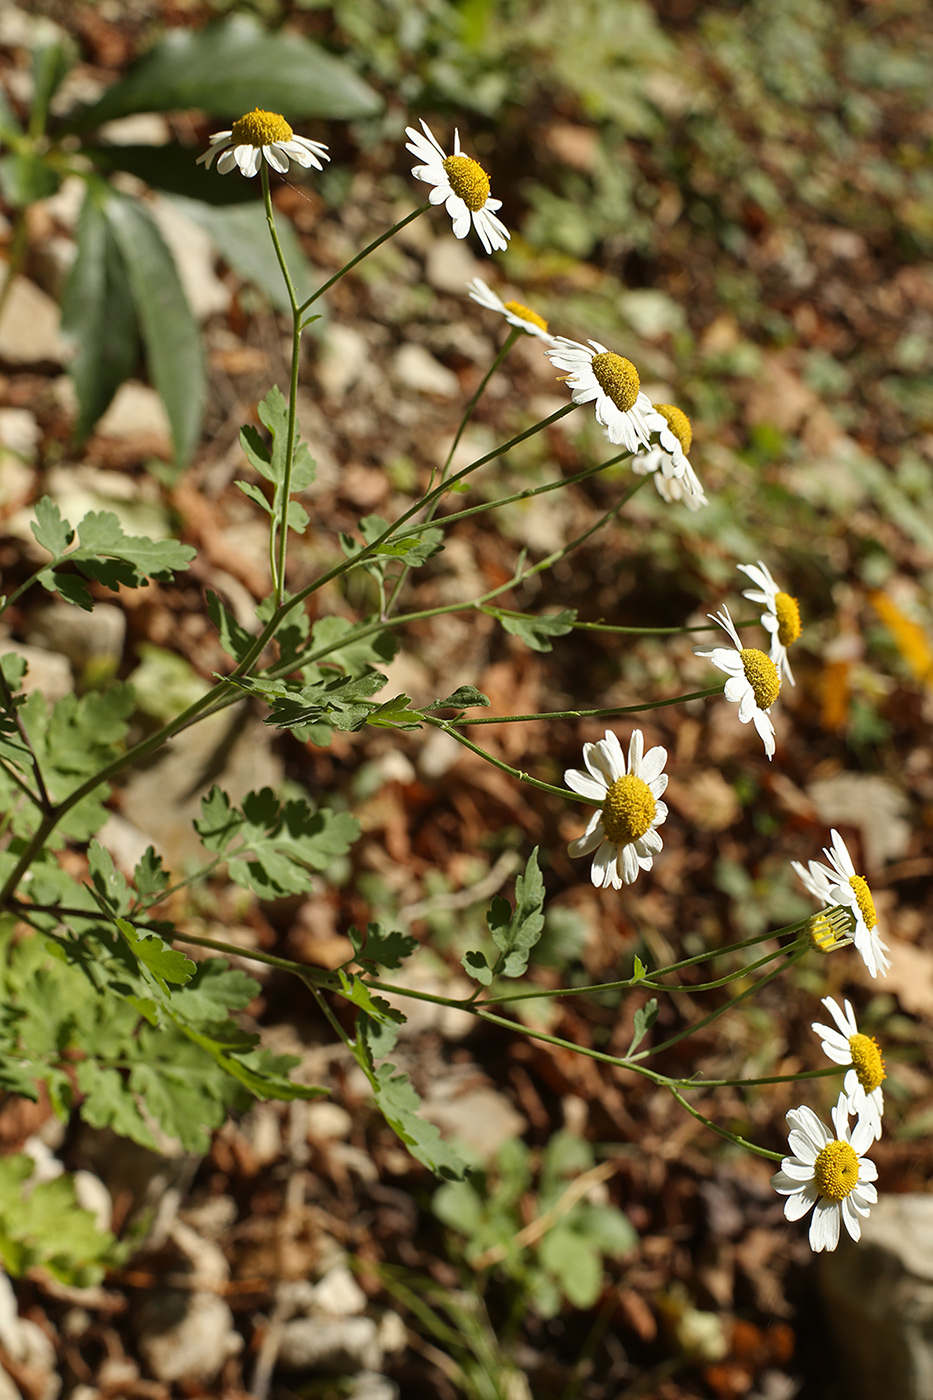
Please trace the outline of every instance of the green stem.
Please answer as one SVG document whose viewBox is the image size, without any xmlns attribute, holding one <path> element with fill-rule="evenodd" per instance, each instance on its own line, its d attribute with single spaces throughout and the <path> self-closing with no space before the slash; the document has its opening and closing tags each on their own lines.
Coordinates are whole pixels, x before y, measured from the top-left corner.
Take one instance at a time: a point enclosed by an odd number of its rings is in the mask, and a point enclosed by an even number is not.
<svg viewBox="0 0 933 1400">
<path fill-rule="evenodd" d="M 419 711 L 424 722 L 449 734 L 457 743 L 516 780 L 539 791 L 563 798 L 592 804 L 591 800 L 573 792 L 569 789 L 550 784 L 534 778 L 525 772 L 510 766 L 467 738 L 451 726 L 453 722 L 440 719 Z"/>
<path fill-rule="evenodd" d="M 528 722 L 561 719 L 606 718 L 643 712 L 708 698 L 722 693 L 722 686 L 718 685 L 708 689 L 635 705 L 589 709 L 531 713 L 519 715 L 471 717 L 462 716 L 446 723 L 452 726 L 465 727 L 504 723 Z"/>
<path fill-rule="evenodd" d="M 18 710 L 13 692 L 0 665 L 0 690 L 5 708 L 15 724 L 20 737 L 28 752 L 36 783 L 38 799 L 34 796 L 26 785 L 12 772 L 10 774 L 39 809 L 48 815 L 53 809 L 53 804 L 45 784 L 40 765 L 29 736 Z"/>
<path fill-rule="evenodd" d="M 432 207 L 429 200 L 416 209 L 374 240 L 304 301 L 298 309 L 302 314 L 321 296 L 332 286 L 380 246 L 415 219 Z"/>
<path fill-rule="evenodd" d="M 799 930 L 805 921 L 799 921 L 794 924 L 715 949 L 709 950 L 647 974 L 652 978 L 660 978 L 713 959 L 728 955 Z M 594 984 L 571 988 L 541 989 L 525 991 L 488 998 L 483 1004 L 490 1005 L 529 999 L 592 994 L 615 989 L 625 990 L 645 984 L 645 974 L 641 976 L 606 983 Z"/>
<path fill-rule="evenodd" d="M 464 431 L 492 375 L 501 365 L 520 333 L 517 329 L 513 329 L 487 371 L 465 409 L 440 474 L 440 484 L 444 485 L 452 461 Z M 387 606 L 383 610 L 383 617 L 387 618 L 394 606 L 410 570 L 410 565 L 403 564 Z M 439 503 L 439 498 L 426 510 L 425 523 L 432 521 Z M 429 489 L 433 484 L 433 470 Z"/>
<path fill-rule="evenodd" d="M 674 1098 L 690 1115 L 720 1136 L 736 1145 L 751 1151 L 767 1159 L 780 1163 L 785 1155 L 767 1150 L 724 1128 L 709 1119 L 687 1101 L 672 1084 L 667 1084 L 668 1088 Z"/>
<path fill-rule="evenodd" d="M 278 554 L 275 558 L 276 522 L 272 520 L 270 546 L 275 606 L 281 605 L 284 592 L 290 494 L 296 431 L 298 378 L 299 374 L 302 323 L 302 312 L 277 232 L 271 196 L 267 164 L 263 162 L 261 168 L 263 196 L 267 223 L 277 258 L 286 286 L 292 313 L 292 346 L 285 459 L 281 488 L 281 518 L 278 524 Z"/>
</svg>

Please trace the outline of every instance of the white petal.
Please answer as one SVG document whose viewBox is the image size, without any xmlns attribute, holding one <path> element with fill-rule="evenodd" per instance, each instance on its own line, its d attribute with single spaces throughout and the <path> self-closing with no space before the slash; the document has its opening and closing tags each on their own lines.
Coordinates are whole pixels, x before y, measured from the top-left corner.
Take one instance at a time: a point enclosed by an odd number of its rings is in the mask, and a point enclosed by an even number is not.
<svg viewBox="0 0 933 1400">
<path fill-rule="evenodd" d="M 591 881 L 597 887 L 605 888 L 611 883 L 612 869 L 615 863 L 616 849 L 615 844 L 605 840 L 595 854 L 591 869 Z"/>
<path fill-rule="evenodd" d="M 816 1205 L 811 1223 L 809 1235 L 811 1247 L 815 1252 L 835 1250 L 838 1244 L 840 1211 L 837 1203 L 821 1198 Z"/>
<path fill-rule="evenodd" d="M 797 1193 L 786 1198 L 784 1208 L 785 1218 L 790 1221 L 795 1221 L 802 1218 L 814 1205 L 818 1199 L 818 1192 L 814 1182 L 809 1182 Z"/>
<path fill-rule="evenodd" d="M 739 717 L 742 720 L 742 703 L 747 703 L 746 697 L 751 697 L 751 703 L 754 707 L 754 697 L 746 678 L 742 676 L 731 676 L 724 686 L 724 695 L 728 702 L 740 704 Z M 750 716 L 746 714 L 744 722 L 746 722 Z"/>
<path fill-rule="evenodd" d="M 620 849 L 619 862 L 622 868 L 622 875 L 625 884 L 630 885 L 635 881 L 639 872 L 639 863 L 632 843 L 628 843 Z"/>
<path fill-rule="evenodd" d="M 289 169 L 289 156 L 283 149 L 281 145 L 271 144 L 263 147 L 262 150 L 268 164 L 279 173 L 287 173 Z"/>
<path fill-rule="evenodd" d="M 815 1161 L 819 1149 L 814 1144 L 809 1136 L 804 1132 L 792 1129 L 788 1136 L 788 1144 L 795 1157 L 804 1163 L 812 1166 Z"/>
<path fill-rule="evenodd" d="M 651 788 L 657 797 L 665 788 L 656 793 L 652 784 L 659 780 L 662 775 L 668 756 L 667 750 L 661 746 L 655 746 L 648 751 L 641 761 L 638 774 Z"/>
<path fill-rule="evenodd" d="M 797 1157 L 785 1157 L 782 1162 L 782 1171 L 789 1181 L 798 1182 L 813 1181 L 813 1162 L 800 1161 Z"/>
<path fill-rule="evenodd" d="M 583 835 L 571 842 L 568 846 L 568 853 L 573 857 L 581 857 L 591 854 L 598 846 L 604 838 L 601 812 L 596 812 L 591 819 Z"/>
<path fill-rule="evenodd" d="M 643 732 L 639 729 L 634 729 L 629 742 L 628 765 L 628 772 L 648 781 L 642 769 L 642 761 L 644 754 L 644 739 Z"/>
<path fill-rule="evenodd" d="M 602 744 L 609 763 L 610 782 L 625 775 L 627 770 L 623 750 L 617 735 L 613 731 L 607 730 Z"/>
<path fill-rule="evenodd" d="M 605 801 L 607 790 L 606 785 L 581 770 L 570 769 L 564 772 L 564 781 L 568 787 L 582 796 L 601 805 Z"/>
</svg>

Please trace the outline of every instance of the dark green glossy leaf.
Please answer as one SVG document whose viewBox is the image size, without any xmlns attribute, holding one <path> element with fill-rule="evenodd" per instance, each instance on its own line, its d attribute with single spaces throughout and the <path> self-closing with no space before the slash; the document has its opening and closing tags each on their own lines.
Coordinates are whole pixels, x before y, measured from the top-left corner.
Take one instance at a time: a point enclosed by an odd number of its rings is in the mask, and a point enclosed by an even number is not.
<svg viewBox="0 0 933 1400">
<path fill-rule="evenodd" d="M 107 407 L 119 385 L 136 371 L 140 346 L 136 310 L 125 263 L 119 247 L 105 217 L 96 191 L 87 191 L 77 228 L 77 256 L 66 285 L 62 307 L 62 330 L 75 341 L 76 352 L 69 367 L 80 407 L 74 434 L 79 442 L 85 439 Z"/>
<path fill-rule="evenodd" d="M 347 66 L 294 32 L 268 33 L 250 17 L 238 15 L 199 31 L 175 29 L 137 62 L 124 80 L 113 85 L 101 99 L 71 123 L 71 130 L 85 130 L 134 112 L 198 108 L 216 115 L 237 118 L 257 107 L 282 113 L 288 121 L 313 116 L 347 120 L 375 115 L 382 107 L 381 99 Z"/>
<path fill-rule="evenodd" d="M 82 145 L 82 154 L 88 157 L 101 174 L 109 175 L 116 171 L 124 171 L 137 177 L 153 188 L 171 196 L 176 195 L 201 204 L 230 206 L 244 204 L 256 209 L 264 224 L 264 214 L 256 186 L 247 180 L 221 176 L 214 167 L 209 169 L 195 162 L 199 152 L 196 148 L 171 142 L 159 146 L 130 144 L 124 145 Z M 264 235 L 271 260 L 275 262 L 266 230 Z"/>
<path fill-rule="evenodd" d="M 198 441 L 205 394 L 205 380 L 200 331 L 187 302 L 172 256 L 153 220 L 137 201 L 115 195 L 105 204 L 105 214 L 125 262 L 146 347 L 150 375 L 164 403 L 171 425 L 177 462 L 186 463 Z"/>
<path fill-rule="evenodd" d="M 61 38 L 53 42 L 39 45 L 33 52 L 33 95 L 29 121 L 30 135 L 39 137 L 45 130 L 49 104 L 61 83 L 71 69 L 77 57 L 77 51 L 71 37 L 62 32 Z"/>
</svg>

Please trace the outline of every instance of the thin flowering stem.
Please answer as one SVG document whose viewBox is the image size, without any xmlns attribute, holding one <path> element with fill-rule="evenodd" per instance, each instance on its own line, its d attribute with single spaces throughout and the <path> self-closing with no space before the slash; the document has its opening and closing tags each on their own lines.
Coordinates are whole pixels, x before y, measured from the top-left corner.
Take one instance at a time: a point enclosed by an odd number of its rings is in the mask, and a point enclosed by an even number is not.
<svg viewBox="0 0 933 1400">
<path fill-rule="evenodd" d="M 596 993 L 619 989 L 624 990 L 645 985 L 646 978 L 644 973 L 630 978 L 569 988 L 545 988 L 508 993 L 486 998 L 483 1004 L 488 1005 L 532 999 L 571 996 Z M 655 978 L 669 975 L 689 967 L 756 946 L 790 932 L 800 931 L 802 922 L 702 953 L 653 971 L 648 976 Z M 568 788 L 564 794 L 573 796 Z M 740 972 L 745 973 L 749 968 L 743 967 Z M 688 990 L 692 991 L 697 989 L 691 986 Z"/>
<path fill-rule="evenodd" d="M 782 1162 L 785 1154 L 778 1153 L 765 1149 L 737 1134 L 733 1133 L 717 1124 L 708 1118 L 688 1102 L 673 1084 L 668 1084 L 667 1087 L 675 1099 L 690 1115 L 720 1136 L 736 1145 L 751 1151 L 771 1161 Z"/>
<path fill-rule="evenodd" d="M 292 312 L 293 328 L 285 458 L 282 485 L 281 517 L 279 521 L 272 521 L 270 529 L 270 560 L 275 606 L 280 607 L 284 595 L 290 492 L 295 446 L 297 415 L 297 398 L 302 327 L 302 309 L 299 305 L 297 295 L 278 236 L 271 196 L 267 164 L 263 162 L 261 169 L 262 187 L 266 218 L 277 259 L 285 281 Z"/>
<path fill-rule="evenodd" d="M 430 201 L 427 201 L 376 238 L 306 299 L 297 309 L 303 315 L 309 307 L 344 276 L 385 242 L 421 215 L 431 209 Z"/>
<path fill-rule="evenodd" d="M 478 403 L 492 376 L 501 365 L 520 334 L 517 329 L 513 329 L 480 382 L 473 396 L 467 404 L 440 474 L 440 484 L 444 484 L 458 445 Z M 382 610 L 382 616 L 387 618 L 394 606 L 410 570 L 410 565 L 403 563 L 387 605 Z M 433 519 L 440 502 L 439 497 L 426 511 L 424 519 L 426 524 Z M 433 486 L 434 475 L 433 470 L 428 490 Z"/>
<path fill-rule="evenodd" d="M 635 714 L 720 695 L 723 687 L 717 686 L 664 699 L 627 706 L 617 706 L 593 709 L 528 713 L 519 715 L 487 716 L 473 718 L 463 717 L 447 722 L 452 726 L 484 725 L 502 723 L 521 723 L 559 719 L 607 718 L 629 714 Z"/>
<path fill-rule="evenodd" d="M 751 963 L 735 970 L 722 978 L 705 983 L 684 985 L 657 983 L 648 978 L 643 979 L 642 985 L 653 990 L 672 992 L 684 991 L 693 994 L 717 989 L 748 975 L 778 958 L 786 956 L 788 952 L 788 945 L 783 945 Z"/>
<path fill-rule="evenodd" d="M 782 974 L 786 969 L 781 965 L 722 1004 L 698 1022 L 693 1022 L 664 1041 L 636 1054 L 633 1058 L 642 1059 L 667 1049 L 710 1024 Z M 789 960 L 790 964 L 796 962 L 806 950 L 804 946 L 793 952 Z M 740 973 L 744 974 L 749 969 L 743 968 Z"/>
<path fill-rule="evenodd" d="M 568 789 L 547 783 L 535 778 L 521 770 L 512 767 L 468 739 L 452 727 L 452 722 L 419 712 L 424 722 L 447 733 L 461 745 L 498 769 L 522 783 L 535 789 L 561 798 L 587 802 L 588 799 L 572 792 Z"/>
</svg>

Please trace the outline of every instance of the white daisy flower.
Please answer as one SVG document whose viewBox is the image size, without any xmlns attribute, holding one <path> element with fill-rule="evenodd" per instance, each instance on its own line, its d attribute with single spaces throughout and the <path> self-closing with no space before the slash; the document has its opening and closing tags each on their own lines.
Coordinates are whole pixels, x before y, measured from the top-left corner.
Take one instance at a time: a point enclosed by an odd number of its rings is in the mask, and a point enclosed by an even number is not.
<svg viewBox="0 0 933 1400">
<path fill-rule="evenodd" d="M 653 473 L 656 487 L 662 498 L 670 503 L 682 501 L 692 512 L 709 503 L 700 482 L 687 457 L 692 441 L 692 428 L 688 416 L 675 405 L 653 404 L 654 411 L 664 420 L 664 426 L 656 430 L 660 441 L 634 458 L 631 465 L 634 473 L 641 475 Z"/>
<path fill-rule="evenodd" d="M 771 1183 L 775 1190 L 785 1197 L 784 1214 L 789 1221 L 801 1219 L 814 1207 L 809 1233 L 810 1247 L 815 1252 L 835 1250 L 840 1238 L 840 1218 L 853 1240 L 858 1241 L 861 1233 L 860 1217 L 868 1217 L 871 1205 L 877 1203 L 877 1170 L 874 1163 L 862 1156 L 873 1140 L 871 1124 L 861 1117 L 850 1134 L 845 1093 L 841 1093 L 831 1114 L 836 1134 L 835 1139 L 813 1111 L 805 1106 L 788 1111 L 789 1145 L 793 1155 L 783 1158 L 781 1170 L 772 1176 Z"/>
<path fill-rule="evenodd" d="M 771 759 L 775 751 L 774 727 L 768 712 L 779 694 L 781 681 L 779 673 L 773 661 L 763 652 L 755 648 L 743 648 L 737 633 L 728 608 L 724 605 L 720 613 L 707 615 L 724 629 L 734 643 L 735 652 L 723 647 L 708 649 L 695 649 L 695 655 L 709 659 L 729 676 L 723 689 L 727 700 L 738 703 L 738 719 L 744 724 L 752 720 L 763 742 L 767 756 Z"/>
<path fill-rule="evenodd" d="M 636 368 L 629 360 L 610 351 L 596 341 L 589 341 L 587 346 L 564 337 L 556 337 L 546 353 L 555 367 L 567 371 L 566 381 L 571 390 L 574 403 L 581 404 L 595 401 L 596 420 L 605 428 L 610 442 L 635 453 L 650 447 L 650 433 L 667 427 L 666 419 L 654 410 L 649 399 L 640 389 L 640 379 Z"/>
<path fill-rule="evenodd" d="M 295 135 L 283 116 L 257 109 L 234 122 L 232 129 L 216 133 L 210 137 L 210 149 L 196 159 L 209 169 L 217 156 L 217 169 L 222 174 L 229 173 L 236 165 L 245 177 L 254 177 L 259 171 L 263 158 L 278 173 L 287 174 L 291 162 L 304 168 L 323 169 L 322 161 L 330 161 L 327 145 Z"/>
<path fill-rule="evenodd" d="M 823 848 L 830 865 L 810 859 L 806 869 L 797 861 L 792 862 L 792 867 L 808 891 L 825 906 L 845 906 L 852 920 L 851 938 L 872 976 L 886 973 L 890 965 L 886 946 L 877 930 L 877 914 L 869 886 L 865 878 L 857 874 L 845 843 L 834 828 L 831 832 L 832 848 Z"/>
<path fill-rule="evenodd" d="M 843 1089 L 849 1111 L 870 1123 L 875 1140 L 881 1138 L 884 1107 L 881 1085 L 886 1076 L 883 1059 L 876 1040 L 860 1032 L 850 1002 L 845 999 L 843 1012 L 831 996 L 822 998 L 822 1004 L 834 1019 L 835 1027 L 813 1022 L 810 1028 L 822 1038 L 822 1049 L 829 1059 L 839 1065 L 850 1066 L 844 1080 Z"/>
<path fill-rule="evenodd" d="M 501 314 L 509 324 L 549 344 L 553 343 L 554 337 L 549 333 L 547 321 L 530 308 L 519 302 L 512 300 L 505 302 L 479 277 L 474 277 L 468 285 L 470 298 L 485 308 Z"/>
<path fill-rule="evenodd" d="M 660 800 L 669 780 L 663 770 L 668 753 L 660 745 L 643 754 L 643 733 L 636 728 L 630 739 L 627 772 L 625 758 L 619 739 L 607 729 L 604 740 L 584 745 L 583 756 L 587 771 L 569 769 L 563 779 L 572 790 L 601 805 L 600 810 L 593 815 L 583 835 L 568 846 L 570 855 L 576 857 L 595 853 L 591 869 L 591 881 L 598 888 L 620 888 L 635 881 L 640 869 L 651 870 L 654 855 L 663 848 L 657 829 L 667 818 L 669 808 Z"/>
<path fill-rule="evenodd" d="M 736 566 L 759 588 L 744 591 L 742 596 L 751 601 L 765 606 L 767 610 L 761 619 L 762 626 L 772 635 L 770 656 L 792 686 L 795 682 L 787 658 L 787 647 L 799 638 L 802 629 L 798 600 L 780 589 L 764 563 L 760 559 L 756 565 L 742 565 Z"/>
<path fill-rule="evenodd" d="M 461 153 L 458 130 L 454 134 L 454 154 L 447 156 L 422 118 L 423 135 L 411 127 L 406 128 L 406 134 L 410 139 L 405 148 L 422 162 L 411 169 L 414 177 L 433 185 L 429 198 L 433 205 L 444 204 L 451 219 L 454 235 L 459 239 L 465 238 L 472 223 L 487 254 L 507 248 L 510 233 L 494 212 L 501 207 L 501 200 L 491 199 L 489 176 L 477 162 Z"/>
</svg>

